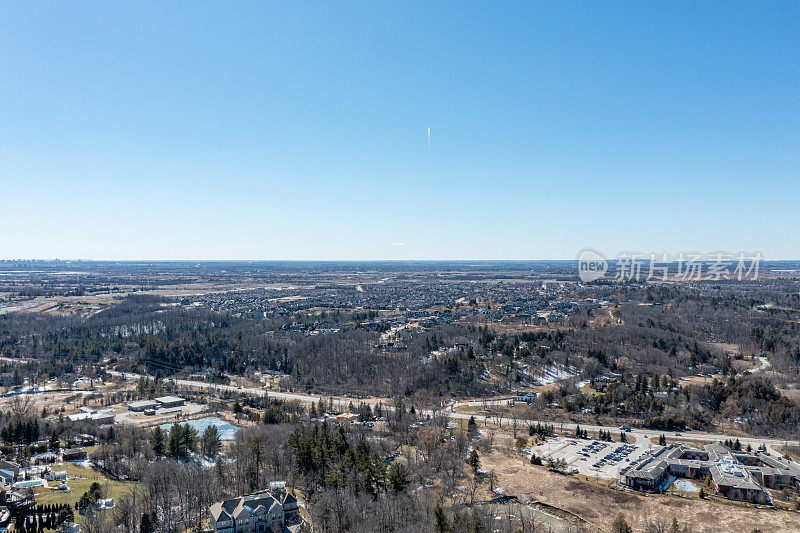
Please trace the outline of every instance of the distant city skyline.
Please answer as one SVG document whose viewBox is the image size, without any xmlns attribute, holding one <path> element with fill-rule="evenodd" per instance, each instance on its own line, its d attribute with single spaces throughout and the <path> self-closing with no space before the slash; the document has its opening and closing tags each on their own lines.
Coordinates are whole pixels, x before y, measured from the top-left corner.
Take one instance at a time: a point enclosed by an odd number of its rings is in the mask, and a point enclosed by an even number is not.
<svg viewBox="0 0 800 533">
<path fill-rule="evenodd" d="M 760 252 L 766 260 L 800 259 L 800 178 L 800 11 L 795 3 L 709 3 L 690 5 L 610 3 L 373 3 L 149 2 L 101 4 L 33 2 L 3 4 L 0 19 L 0 182 L 4 220 L 0 237 L 0 259 L 194 260 L 572 260 L 587 246 L 614 258 L 619 253 Z"/>
</svg>

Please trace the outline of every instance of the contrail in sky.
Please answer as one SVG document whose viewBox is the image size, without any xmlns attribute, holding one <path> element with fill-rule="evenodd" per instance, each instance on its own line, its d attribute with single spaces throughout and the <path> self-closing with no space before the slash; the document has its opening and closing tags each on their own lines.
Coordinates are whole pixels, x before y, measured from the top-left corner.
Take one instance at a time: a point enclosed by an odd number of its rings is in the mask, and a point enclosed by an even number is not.
<svg viewBox="0 0 800 533">
<path fill-rule="evenodd" d="M 428 147 L 430 153 L 431 141 L 431 135 L 430 126 L 428 126 L 427 129 Z"/>
</svg>

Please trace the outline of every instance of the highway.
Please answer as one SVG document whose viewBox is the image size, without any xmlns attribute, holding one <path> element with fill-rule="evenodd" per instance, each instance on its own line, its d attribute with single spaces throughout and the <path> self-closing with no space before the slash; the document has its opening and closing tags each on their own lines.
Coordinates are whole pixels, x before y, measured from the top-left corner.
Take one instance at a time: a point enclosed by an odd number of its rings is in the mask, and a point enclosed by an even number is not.
<svg viewBox="0 0 800 533">
<path fill-rule="evenodd" d="M 735 440 L 737 437 L 744 448 L 749 444 L 755 449 L 763 445 L 770 447 L 787 445 L 800 446 L 800 441 L 752 437 L 742 437 L 700 432 L 677 432 L 634 428 L 627 434 L 640 444 L 644 443 L 663 434 L 668 439 L 678 441 L 720 442 L 728 439 Z M 263 389 L 231 386 L 198 381 L 169 378 L 175 384 L 183 387 L 213 391 L 224 391 L 305 402 L 317 402 L 321 399 L 327 402 L 331 400 L 336 407 L 345 408 L 351 403 L 369 402 L 369 400 L 343 397 L 325 397 L 305 394 L 270 391 Z M 502 418 L 477 414 L 458 413 L 449 406 L 441 410 L 418 410 L 419 414 L 444 416 L 458 420 L 467 420 L 473 415 L 477 422 L 488 423 L 497 423 L 503 426 L 510 426 L 515 420 L 511 418 Z M 517 419 L 518 427 L 537 423 L 554 425 L 558 428 L 573 431 L 578 424 L 572 423 L 554 423 L 550 421 L 542 421 Z M 615 434 L 621 432 L 619 427 L 587 425 L 580 424 L 581 428 L 591 432 L 607 431 Z M 141 374 L 107 371 L 110 375 L 123 377 L 127 379 L 137 379 L 141 377 L 152 378 Z M 468 402 L 458 401 L 459 404 L 481 405 L 482 400 L 469 400 Z M 385 409 L 391 411 L 394 407 L 384 404 Z"/>
</svg>

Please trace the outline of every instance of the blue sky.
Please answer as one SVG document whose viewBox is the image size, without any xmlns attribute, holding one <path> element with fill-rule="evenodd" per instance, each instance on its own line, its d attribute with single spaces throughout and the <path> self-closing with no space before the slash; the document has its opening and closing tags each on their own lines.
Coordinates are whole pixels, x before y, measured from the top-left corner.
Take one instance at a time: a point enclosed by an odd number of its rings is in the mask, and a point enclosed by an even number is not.
<svg viewBox="0 0 800 533">
<path fill-rule="evenodd" d="M 0 5 L 0 186 L 4 224 L 0 237 L 0 258 L 169 259 L 572 259 L 585 246 L 606 252 L 760 251 L 769 259 L 800 258 L 800 97 L 800 13 L 796 3 L 380 2 L 6 2 Z"/>
</svg>

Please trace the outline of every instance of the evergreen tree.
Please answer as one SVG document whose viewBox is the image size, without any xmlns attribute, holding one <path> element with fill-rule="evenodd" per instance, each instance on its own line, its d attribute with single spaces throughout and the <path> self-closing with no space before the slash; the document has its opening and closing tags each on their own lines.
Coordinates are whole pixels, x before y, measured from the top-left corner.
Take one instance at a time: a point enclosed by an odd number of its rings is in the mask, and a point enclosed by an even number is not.
<svg viewBox="0 0 800 533">
<path fill-rule="evenodd" d="M 141 520 L 140 527 L 140 533 L 155 533 L 157 529 L 157 516 L 155 511 L 143 513 Z"/>
<path fill-rule="evenodd" d="M 472 469 L 474 474 L 477 474 L 480 464 L 479 457 L 477 452 L 474 448 L 469 454 L 467 462 Z"/>
<path fill-rule="evenodd" d="M 449 523 L 444 511 L 441 506 L 438 503 L 434 511 L 435 527 L 435 533 L 450 533 L 450 528 Z"/>
<path fill-rule="evenodd" d="M 623 514 L 619 512 L 613 522 L 611 529 L 612 533 L 632 533 L 632 528 L 628 524 Z"/>
<path fill-rule="evenodd" d="M 389 469 L 388 472 L 388 489 L 396 493 L 403 492 L 409 486 L 408 471 L 405 465 L 395 461 Z"/>
<path fill-rule="evenodd" d="M 208 457 L 215 457 L 219 451 L 221 444 L 221 440 L 219 431 L 215 425 L 210 425 L 205 430 L 201 438 L 201 445 L 203 454 Z"/>
<path fill-rule="evenodd" d="M 60 446 L 60 440 L 58 435 L 55 430 L 51 434 L 49 441 L 49 447 L 51 451 L 57 451 Z"/>
<path fill-rule="evenodd" d="M 174 458 L 186 458 L 191 450 L 195 449 L 197 441 L 197 436 L 195 430 L 187 424 L 174 424 L 170 429 L 167 445 L 169 455 Z"/>
<path fill-rule="evenodd" d="M 164 432 L 160 427 L 156 426 L 151 435 L 151 439 L 150 439 L 153 450 L 157 456 L 164 456 L 166 452 L 166 441 L 165 437 Z"/>
</svg>

